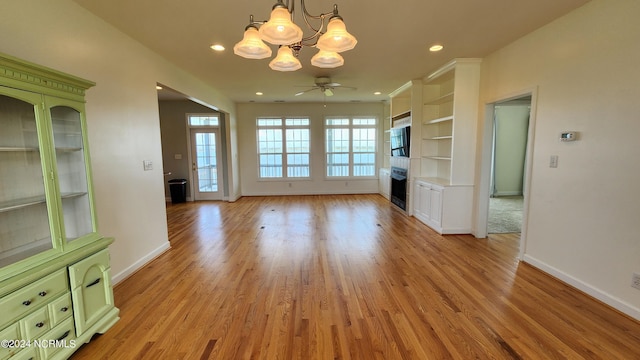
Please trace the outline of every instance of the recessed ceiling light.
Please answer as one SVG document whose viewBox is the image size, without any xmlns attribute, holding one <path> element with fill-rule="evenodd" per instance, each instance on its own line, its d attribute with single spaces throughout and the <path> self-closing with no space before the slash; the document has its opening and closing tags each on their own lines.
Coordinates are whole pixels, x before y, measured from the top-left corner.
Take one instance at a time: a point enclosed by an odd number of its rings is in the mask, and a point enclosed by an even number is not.
<svg viewBox="0 0 640 360">
<path fill-rule="evenodd" d="M 164 88 L 161 86 L 157 85 L 156 88 L 156 90 L 161 90 Z"/>
<path fill-rule="evenodd" d="M 443 46 L 439 44 L 436 44 L 432 46 L 428 49 L 432 52 L 437 52 L 443 49 Z"/>
<path fill-rule="evenodd" d="M 264 94 L 261 92 L 256 92 L 256 95 L 261 96 Z"/>
<path fill-rule="evenodd" d="M 211 44 L 211 49 L 215 50 L 216 51 L 224 51 L 225 49 L 226 48 L 222 45 L 218 44 L 213 44 L 212 46 Z"/>
<path fill-rule="evenodd" d="M 375 93 L 374 91 L 374 95 L 381 95 L 381 92 L 380 91 L 376 91 Z"/>
</svg>

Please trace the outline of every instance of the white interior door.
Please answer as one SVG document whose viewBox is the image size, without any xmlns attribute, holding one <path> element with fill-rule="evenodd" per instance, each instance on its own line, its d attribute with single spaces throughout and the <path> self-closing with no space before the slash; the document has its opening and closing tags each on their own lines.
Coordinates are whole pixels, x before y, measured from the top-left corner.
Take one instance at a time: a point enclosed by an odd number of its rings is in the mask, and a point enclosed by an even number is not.
<svg viewBox="0 0 640 360">
<path fill-rule="evenodd" d="M 212 128 L 191 128 L 191 153 L 194 200 L 222 200 L 222 186 L 220 172 L 220 139 L 218 129 Z"/>
</svg>

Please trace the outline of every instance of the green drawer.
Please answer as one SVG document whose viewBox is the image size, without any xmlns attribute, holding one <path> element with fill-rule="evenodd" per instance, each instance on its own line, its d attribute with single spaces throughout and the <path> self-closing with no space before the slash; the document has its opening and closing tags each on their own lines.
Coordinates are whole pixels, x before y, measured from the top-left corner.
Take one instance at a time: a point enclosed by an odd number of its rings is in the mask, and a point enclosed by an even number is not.
<svg viewBox="0 0 640 360">
<path fill-rule="evenodd" d="M 20 351 L 14 356 L 9 359 L 11 360 L 33 360 L 38 359 L 37 354 L 37 349 L 34 347 L 28 347 L 30 348 L 25 348 Z"/>
<path fill-rule="evenodd" d="M 51 326 L 54 327 L 62 321 L 72 315 L 72 305 L 70 293 L 68 293 L 61 296 L 57 299 L 52 302 L 48 305 L 50 318 L 51 322 Z"/>
<path fill-rule="evenodd" d="M 2 328 L 26 315 L 30 312 L 42 306 L 58 296 L 69 291 L 69 288 L 66 268 L 63 268 L 39 280 L 1 298 L 0 299 L 0 314 L 3 314 L 0 318 L 0 328 Z"/>
<path fill-rule="evenodd" d="M 20 340 L 18 328 L 18 324 L 13 324 L 0 332 L 0 340 Z M 14 346 L 15 347 L 1 346 L 0 349 L 0 360 L 7 359 L 12 356 L 20 350 L 20 347 Z"/>
<path fill-rule="evenodd" d="M 37 338 L 46 332 L 51 328 L 47 306 L 35 311 L 31 314 L 20 321 L 21 334 L 23 335 L 23 339 L 28 340 L 33 340 Z"/>
<path fill-rule="evenodd" d="M 81 345 L 76 343 L 76 335 L 74 325 L 73 318 L 69 318 L 65 320 L 42 337 L 41 336 L 40 341 L 51 345 L 49 346 L 39 348 L 41 353 L 41 358 L 48 359 L 55 353 L 64 348 L 74 348 Z"/>
</svg>

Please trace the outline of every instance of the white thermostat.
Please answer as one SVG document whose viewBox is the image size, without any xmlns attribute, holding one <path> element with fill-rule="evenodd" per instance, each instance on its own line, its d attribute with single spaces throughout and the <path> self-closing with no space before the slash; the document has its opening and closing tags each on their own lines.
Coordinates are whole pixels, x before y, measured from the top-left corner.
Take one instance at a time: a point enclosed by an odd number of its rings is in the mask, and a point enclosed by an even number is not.
<svg viewBox="0 0 640 360">
<path fill-rule="evenodd" d="M 577 133 L 572 131 L 568 132 L 562 132 L 560 135 L 560 141 L 565 142 L 573 141 L 577 140 Z"/>
</svg>

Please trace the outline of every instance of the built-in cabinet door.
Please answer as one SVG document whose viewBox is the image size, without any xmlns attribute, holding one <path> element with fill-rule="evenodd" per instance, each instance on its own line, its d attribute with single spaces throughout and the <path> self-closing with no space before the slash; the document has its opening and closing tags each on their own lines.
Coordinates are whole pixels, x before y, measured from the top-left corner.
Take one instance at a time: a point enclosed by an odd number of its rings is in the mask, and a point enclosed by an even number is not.
<svg viewBox="0 0 640 360">
<path fill-rule="evenodd" d="M 73 312 L 75 320 L 77 337 L 81 335 L 105 315 L 108 311 L 114 307 L 113 294 L 111 284 L 108 250 L 105 249 L 69 267 L 70 282 L 72 289 Z"/>
<path fill-rule="evenodd" d="M 438 227 L 441 227 L 442 217 L 442 206 L 443 190 L 436 187 L 432 187 L 430 193 L 430 213 L 429 217 L 433 223 L 438 225 Z"/>
<path fill-rule="evenodd" d="M 415 203 L 414 208 L 415 216 L 424 221 L 428 221 L 430 214 L 430 187 L 428 184 L 421 182 L 416 182 L 415 197 L 414 195 Z"/>
<path fill-rule="evenodd" d="M 445 188 L 439 185 L 417 180 L 413 197 L 414 203 L 414 216 L 430 227 L 439 232 L 442 233 L 442 228 L 443 200 Z"/>
</svg>

